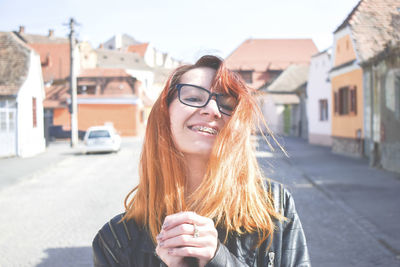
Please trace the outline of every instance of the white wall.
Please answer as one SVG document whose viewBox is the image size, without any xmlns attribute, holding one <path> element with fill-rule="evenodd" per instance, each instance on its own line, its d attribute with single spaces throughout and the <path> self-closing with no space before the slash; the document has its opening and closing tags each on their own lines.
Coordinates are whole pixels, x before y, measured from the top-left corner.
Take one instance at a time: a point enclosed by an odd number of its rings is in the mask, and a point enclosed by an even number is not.
<svg viewBox="0 0 400 267">
<path fill-rule="evenodd" d="M 143 91 L 150 92 L 152 89 L 154 81 L 154 74 L 152 71 L 148 71 L 129 69 L 125 69 L 126 72 L 137 79 L 138 80 L 142 82 L 140 89 Z"/>
<path fill-rule="evenodd" d="M 266 94 L 265 95 L 261 95 L 257 97 L 259 104 L 265 120 L 269 128 L 274 134 L 281 135 L 283 134 L 283 111 L 284 109 L 283 105 L 276 105 L 276 104 L 271 97 Z"/>
<path fill-rule="evenodd" d="M 147 48 L 144 56 L 144 60 L 147 65 L 151 67 L 154 67 L 155 65 L 155 55 L 156 51 L 152 44 L 150 42 Z"/>
<path fill-rule="evenodd" d="M 17 152 L 18 156 L 25 157 L 33 156 L 44 151 L 45 150 L 45 146 L 43 114 L 43 101 L 45 97 L 45 92 L 42 77 L 40 59 L 39 55 L 32 51 L 31 50 L 29 71 L 27 78 L 19 90 L 17 98 L 18 111 L 17 120 L 17 144 L 18 148 Z M 32 97 L 36 97 L 37 108 L 36 110 L 37 120 L 37 127 L 33 127 Z"/>
<path fill-rule="evenodd" d="M 310 67 L 307 88 L 307 106 L 308 126 L 310 143 L 316 143 L 330 145 L 331 131 L 332 105 L 333 103 L 331 99 L 331 85 L 328 79 L 328 73 L 331 67 L 331 62 L 329 54 L 327 52 L 312 57 Z M 328 103 L 328 120 L 324 121 L 320 121 L 319 99 L 327 99 Z M 324 139 L 326 140 L 317 141 L 320 139 Z"/>
</svg>

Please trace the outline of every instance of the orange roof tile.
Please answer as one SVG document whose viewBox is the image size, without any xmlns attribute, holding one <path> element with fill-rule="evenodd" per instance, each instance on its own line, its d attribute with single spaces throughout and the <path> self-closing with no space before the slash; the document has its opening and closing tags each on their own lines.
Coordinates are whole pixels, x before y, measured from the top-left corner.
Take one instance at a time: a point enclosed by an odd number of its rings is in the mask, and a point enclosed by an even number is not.
<svg viewBox="0 0 400 267">
<path fill-rule="evenodd" d="M 400 41 L 400 4 L 399 0 L 361 0 L 338 28 L 335 33 L 347 26 L 350 26 L 353 39 L 356 45 L 356 49 L 360 57 L 361 61 L 366 61 L 380 52 L 390 43 L 395 43 Z"/>
<path fill-rule="evenodd" d="M 68 78 L 70 74 L 70 48 L 68 43 L 29 43 L 28 45 L 31 47 L 40 55 L 42 66 L 43 77 L 44 81 L 56 80 Z"/>
<path fill-rule="evenodd" d="M 43 103 L 44 108 L 50 108 L 65 107 L 67 104 L 67 99 L 70 98 L 69 89 L 69 82 L 67 81 L 61 81 L 56 83 L 49 86 L 45 86 L 46 97 Z"/>
<path fill-rule="evenodd" d="M 87 77 L 131 77 L 125 70 L 121 69 L 101 68 L 93 68 L 91 69 L 83 69 L 78 77 L 80 78 Z"/>
<path fill-rule="evenodd" d="M 252 70 L 256 71 L 279 70 L 283 70 L 292 64 L 308 64 L 312 55 L 318 52 L 318 50 L 311 39 L 249 39 L 245 41 L 227 57 L 226 62 L 228 68 L 235 70 Z"/>
<path fill-rule="evenodd" d="M 146 51 L 149 45 L 149 43 L 144 43 L 140 44 L 132 45 L 128 46 L 127 51 L 130 52 L 134 52 L 138 54 L 143 57 L 144 57 Z"/>
</svg>

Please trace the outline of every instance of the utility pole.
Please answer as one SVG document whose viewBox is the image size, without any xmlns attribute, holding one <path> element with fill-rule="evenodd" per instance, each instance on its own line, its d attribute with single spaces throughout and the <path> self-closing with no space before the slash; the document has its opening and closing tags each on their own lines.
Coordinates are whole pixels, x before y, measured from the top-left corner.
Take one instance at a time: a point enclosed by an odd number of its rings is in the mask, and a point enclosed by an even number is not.
<svg viewBox="0 0 400 267">
<path fill-rule="evenodd" d="M 70 43 L 70 90 L 71 100 L 70 107 L 69 112 L 70 110 L 71 126 L 71 142 L 70 144 L 72 148 L 77 147 L 78 143 L 78 119 L 77 112 L 78 114 L 77 95 L 77 76 L 75 66 L 75 47 L 76 43 L 74 25 L 75 27 L 75 22 L 72 17 L 69 24 L 70 28 L 70 33 L 69 37 Z"/>
</svg>

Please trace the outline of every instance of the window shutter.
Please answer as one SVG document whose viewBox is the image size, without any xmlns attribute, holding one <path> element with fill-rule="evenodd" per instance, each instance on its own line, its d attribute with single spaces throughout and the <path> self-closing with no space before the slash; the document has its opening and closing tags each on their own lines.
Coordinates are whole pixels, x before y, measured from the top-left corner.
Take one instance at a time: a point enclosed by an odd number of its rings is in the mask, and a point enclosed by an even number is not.
<svg viewBox="0 0 400 267">
<path fill-rule="evenodd" d="M 338 92 L 334 92 L 334 113 L 336 114 L 338 113 L 338 109 L 339 103 L 338 104 L 339 99 L 338 98 Z"/>
<path fill-rule="evenodd" d="M 350 111 L 354 113 L 355 114 L 357 114 L 357 93 L 356 95 L 357 89 L 356 91 L 357 87 L 355 86 L 353 86 L 350 91 Z"/>
<path fill-rule="evenodd" d="M 32 99 L 32 107 L 33 123 L 33 128 L 36 128 L 37 126 L 37 106 L 36 99 L 34 96 Z"/>
</svg>

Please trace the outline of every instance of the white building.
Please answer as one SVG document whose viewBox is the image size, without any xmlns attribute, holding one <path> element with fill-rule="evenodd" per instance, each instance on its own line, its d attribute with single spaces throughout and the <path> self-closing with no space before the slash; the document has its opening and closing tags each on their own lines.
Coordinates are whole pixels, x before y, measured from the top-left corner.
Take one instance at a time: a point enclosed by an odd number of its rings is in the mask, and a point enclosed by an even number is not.
<svg viewBox="0 0 400 267">
<path fill-rule="evenodd" d="M 260 108 L 269 127 L 272 132 L 278 135 L 285 135 L 298 136 L 303 138 L 307 138 L 307 128 L 306 105 L 306 96 L 305 92 L 306 88 L 309 69 L 308 65 L 295 64 L 291 65 L 284 71 L 269 85 L 259 88 L 260 95 L 257 97 L 260 104 Z"/>
<path fill-rule="evenodd" d="M 308 123 L 309 143 L 330 146 L 332 145 L 331 132 L 331 116 L 332 118 L 331 109 L 332 111 L 331 104 L 332 104 L 331 97 L 331 84 L 328 76 L 331 66 L 330 51 L 326 50 L 312 56 L 311 61 L 307 87 L 307 111 Z"/>
<path fill-rule="evenodd" d="M 35 155 L 45 150 L 45 144 L 43 120 L 43 101 L 45 97 L 45 93 L 42 76 L 40 56 L 24 43 L 13 33 L 8 33 L 2 32 L 0 35 L 0 157 L 16 156 L 27 157 Z"/>
</svg>

